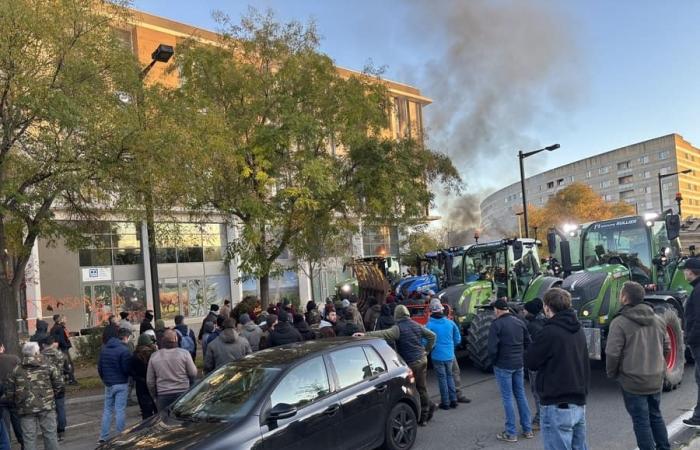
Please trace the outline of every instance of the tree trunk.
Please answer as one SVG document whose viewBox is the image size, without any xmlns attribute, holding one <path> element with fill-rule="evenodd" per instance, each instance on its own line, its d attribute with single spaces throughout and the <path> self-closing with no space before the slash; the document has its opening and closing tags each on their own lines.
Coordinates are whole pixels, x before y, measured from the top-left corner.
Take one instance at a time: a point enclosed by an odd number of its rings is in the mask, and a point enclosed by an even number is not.
<svg viewBox="0 0 700 450">
<path fill-rule="evenodd" d="M 314 265 L 310 263 L 309 264 L 309 279 L 311 287 L 311 300 L 315 302 L 316 300 L 314 285 L 315 276 L 314 275 Z"/>
<path fill-rule="evenodd" d="M 270 295 L 269 288 L 270 288 L 269 283 L 269 275 L 264 275 L 259 278 L 260 293 L 261 303 L 263 310 L 267 309 L 270 300 L 269 295 Z"/>
<path fill-rule="evenodd" d="M 19 291 L 14 289 L 4 280 L 0 280 L 0 341 L 4 344 L 7 353 L 19 355 L 19 341 L 17 325 L 17 320 L 19 316 L 17 306 L 18 297 Z"/>
</svg>

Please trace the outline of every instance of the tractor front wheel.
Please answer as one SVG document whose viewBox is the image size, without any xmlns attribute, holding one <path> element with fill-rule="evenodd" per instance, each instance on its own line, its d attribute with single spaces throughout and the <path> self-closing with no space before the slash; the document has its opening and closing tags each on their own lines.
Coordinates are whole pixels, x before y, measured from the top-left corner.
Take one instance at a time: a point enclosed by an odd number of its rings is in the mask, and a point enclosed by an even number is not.
<svg viewBox="0 0 700 450">
<path fill-rule="evenodd" d="M 493 310 L 489 309 L 482 309 L 477 312 L 470 325 L 466 344 L 468 356 L 475 367 L 485 372 L 490 372 L 493 366 L 488 351 L 488 341 L 491 324 L 495 319 L 495 314 Z"/>
<path fill-rule="evenodd" d="M 666 358 L 666 368 L 663 386 L 664 391 L 669 391 L 677 388 L 680 384 L 683 377 L 685 361 L 685 350 L 683 340 L 683 333 L 680 319 L 676 310 L 670 305 L 662 304 L 655 307 L 656 314 L 661 317 L 665 325 L 667 336 L 670 342 L 671 351 Z"/>
</svg>

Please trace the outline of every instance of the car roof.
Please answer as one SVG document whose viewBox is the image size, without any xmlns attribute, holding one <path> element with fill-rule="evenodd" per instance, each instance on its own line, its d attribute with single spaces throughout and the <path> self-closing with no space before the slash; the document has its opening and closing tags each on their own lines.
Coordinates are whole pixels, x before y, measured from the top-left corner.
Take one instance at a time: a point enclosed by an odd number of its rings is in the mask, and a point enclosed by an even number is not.
<svg viewBox="0 0 700 450">
<path fill-rule="evenodd" d="M 235 365 L 249 367 L 255 366 L 262 367 L 270 367 L 283 368 L 292 365 L 308 356 L 321 353 L 330 349 L 337 349 L 354 346 L 360 343 L 369 343 L 375 341 L 385 342 L 380 338 L 362 337 L 358 338 L 350 337 L 335 337 L 294 343 L 255 352 L 235 362 Z"/>
</svg>

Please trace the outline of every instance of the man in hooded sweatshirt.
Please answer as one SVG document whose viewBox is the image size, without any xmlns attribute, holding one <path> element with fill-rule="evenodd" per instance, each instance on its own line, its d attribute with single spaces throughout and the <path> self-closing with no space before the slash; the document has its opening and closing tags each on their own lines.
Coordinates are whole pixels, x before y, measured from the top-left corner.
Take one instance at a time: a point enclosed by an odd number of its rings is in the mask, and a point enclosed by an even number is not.
<svg viewBox="0 0 700 450">
<path fill-rule="evenodd" d="M 262 330 L 256 323 L 252 321 L 248 313 L 244 313 L 239 316 L 240 326 L 240 335 L 248 340 L 249 343 L 253 352 L 258 351 L 261 338 L 263 334 Z"/>
<path fill-rule="evenodd" d="M 203 368 L 204 373 L 207 374 L 230 362 L 238 360 L 253 352 L 246 338 L 239 336 L 235 329 L 236 325 L 234 320 L 230 318 L 224 321 L 223 329 L 219 336 L 208 345 Z"/>
<path fill-rule="evenodd" d="M 586 399 L 590 377 L 590 365 L 586 338 L 575 312 L 571 307 L 571 297 L 568 291 L 558 288 L 552 288 L 545 292 L 543 299 L 545 315 L 548 319 L 532 344 L 528 347 L 525 357 L 526 369 L 537 371 L 536 386 L 539 395 L 541 412 L 540 421 L 543 446 L 544 450 L 567 449 L 587 450 L 585 411 Z"/>
<path fill-rule="evenodd" d="M 640 450 L 670 450 L 667 430 L 660 409 L 661 394 L 666 367 L 665 355 L 670 354 L 670 344 L 663 319 L 655 313 L 651 305 L 644 303 L 645 289 L 638 283 L 630 281 L 624 284 L 620 293 L 620 301 L 623 306 L 611 323 L 605 350 L 606 358 L 606 371 L 609 378 L 616 378 L 622 387 L 622 393 L 625 406 L 632 419 L 637 445 Z"/>
<path fill-rule="evenodd" d="M 48 322 L 41 320 L 36 320 L 36 330 L 35 334 L 31 336 L 30 341 L 39 343 L 41 346 L 41 344 L 49 334 L 48 331 Z"/>
<path fill-rule="evenodd" d="M 284 309 L 280 309 L 277 319 L 278 320 L 269 334 L 267 341 L 267 348 L 303 341 L 303 338 L 297 329 L 292 326 L 289 322 L 289 314 Z"/>
<path fill-rule="evenodd" d="M 433 348 L 437 337 L 433 332 L 410 319 L 410 313 L 404 305 L 398 305 L 394 312 L 395 325 L 388 329 L 354 334 L 359 337 L 363 335 L 382 338 L 395 344 L 397 351 L 411 369 L 414 375 L 421 402 L 421 415 L 419 423 L 424 426 L 431 419 L 435 406 L 430 400 L 427 390 L 427 355 Z"/>
</svg>

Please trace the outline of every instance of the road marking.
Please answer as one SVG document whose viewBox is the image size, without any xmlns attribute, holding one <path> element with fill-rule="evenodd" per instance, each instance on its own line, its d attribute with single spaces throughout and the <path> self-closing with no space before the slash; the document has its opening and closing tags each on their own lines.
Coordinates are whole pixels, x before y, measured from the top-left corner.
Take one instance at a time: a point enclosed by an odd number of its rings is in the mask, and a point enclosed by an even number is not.
<svg viewBox="0 0 700 450">
<path fill-rule="evenodd" d="M 79 427 L 92 424 L 94 423 L 98 423 L 101 421 L 87 421 L 89 422 L 85 422 L 67 426 L 66 429 L 76 428 Z"/>
</svg>

